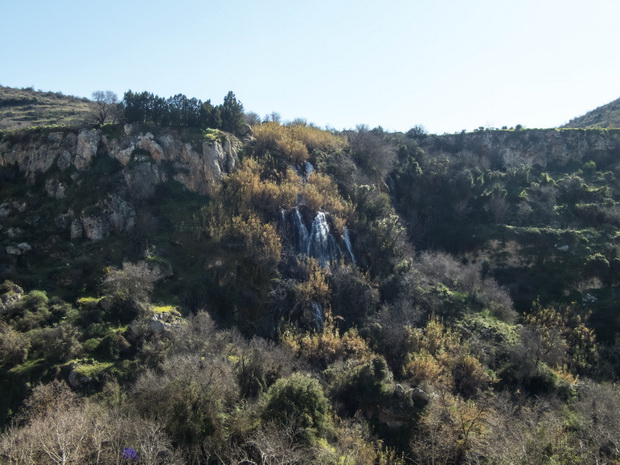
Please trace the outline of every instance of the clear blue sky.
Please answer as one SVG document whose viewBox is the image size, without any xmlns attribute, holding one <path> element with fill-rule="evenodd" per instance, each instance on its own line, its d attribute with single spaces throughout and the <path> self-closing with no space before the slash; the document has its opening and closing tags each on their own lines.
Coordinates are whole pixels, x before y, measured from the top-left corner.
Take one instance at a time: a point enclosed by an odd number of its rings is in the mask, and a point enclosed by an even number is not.
<svg viewBox="0 0 620 465">
<path fill-rule="evenodd" d="M 380 125 L 389 130 L 406 130 L 419 123 L 433 133 L 467 131 L 482 126 L 553 127 L 620 97 L 620 0 L 471 0 L 310 0 L 233 0 L 171 1 L 115 0 L 100 2 L 77 0 L 0 0 L 3 21 L 0 30 L 0 85 L 41 89 L 89 97 L 94 90 L 112 90 L 120 96 L 127 90 L 147 90 L 165 97 L 179 93 L 220 104 L 227 91 L 233 90 L 246 109 L 262 115 L 278 111 L 286 121 L 300 116 L 315 124 L 342 129 L 361 124 Z"/>
</svg>

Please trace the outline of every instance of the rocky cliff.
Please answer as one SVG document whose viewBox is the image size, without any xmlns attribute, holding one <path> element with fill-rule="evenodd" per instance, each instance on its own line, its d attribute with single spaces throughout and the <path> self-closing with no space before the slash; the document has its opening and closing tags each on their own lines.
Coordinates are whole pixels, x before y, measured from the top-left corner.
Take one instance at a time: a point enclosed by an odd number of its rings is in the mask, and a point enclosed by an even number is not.
<svg viewBox="0 0 620 465">
<path fill-rule="evenodd" d="M 233 171 L 238 161 L 237 152 L 242 145 L 234 136 L 220 132 L 207 137 L 190 137 L 172 129 L 160 129 L 157 135 L 132 125 L 119 128 L 46 131 L 38 133 L 31 132 L 21 136 L 5 137 L 0 143 L 0 168 L 17 170 L 29 186 L 42 185 L 47 196 L 60 202 L 67 208 L 56 216 L 54 221 L 72 239 L 85 238 L 98 241 L 112 232 L 130 232 L 134 227 L 136 215 L 135 203 L 153 197 L 157 186 L 170 180 L 178 181 L 186 190 L 199 194 L 207 194 L 224 174 Z M 0 206 L 0 219 L 23 214 L 28 208 L 15 199 L 4 198 Z M 91 189 L 96 192 L 90 203 L 79 197 L 80 188 L 85 183 L 92 183 Z M 113 189 L 102 189 L 98 181 L 106 178 L 113 179 Z M 101 165 L 96 169 L 92 169 L 95 164 Z"/>
<path fill-rule="evenodd" d="M 569 129 L 563 130 L 551 129 L 517 130 L 489 130 L 447 135 L 432 135 L 425 137 L 421 144 L 425 151 L 431 155 L 448 154 L 462 158 L 473 157 L 487 159 L 499 168 L 504 169 L 521 165 L 546 167 L 550 165 L 557 166 L 564 166 L 574 162 L 579 162 L 589 159 L 603 158 L 620 153 L 620 129 L 603 130 L 599 129 Z"/>
</svg>

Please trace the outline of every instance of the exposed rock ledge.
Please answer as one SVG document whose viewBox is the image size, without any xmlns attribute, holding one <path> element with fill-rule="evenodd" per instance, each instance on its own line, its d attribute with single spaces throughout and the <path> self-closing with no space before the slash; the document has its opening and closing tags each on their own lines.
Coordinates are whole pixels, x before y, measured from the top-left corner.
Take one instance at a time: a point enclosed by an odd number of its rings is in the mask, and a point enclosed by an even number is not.
<svg viewBox="0 0 620 465">
<path fill-rule="evenodd" d="M 149 132 L 141 131 L 138 126 L 126 125 L 120 135 L 112 136 L 110 132 L 97 129 L 67 130 L 42 133 L 34 131 L 18 138 L 6 137 L 0 144 L 0 167 L 16 166 L 29 184 L 34 184 L 38 179 L 42 183 L 46 196 L 55 201 L 66 201 L 68 191 L 75 185 L 79 185 L 95 162 L 97 157 L 110 157 L 118 160 L 122 168 L 113 175 L 120 181 L 113 191 L 100 192 L 100 197 L 86 208 L 64 210 L 54 218 L 54 223 L 72 240 L 100 240 L 112 234 L 126 234 L 134 229 L 137 216 L 136 200 L 147 199 L 155 195 L 157 185 L 174 179 L 190 191 L 203 195 L 209 193 L 225 174 L 233 171 L 238 163 L 237 151 L 242 143 L 232 135 L 222 133 L 217 141 L 198 140 L 192 143 L 183 139 L 179 131 L 169 128 L 160 128 L 161 135 L 155 136 Z M 27 207 L 26 203 L 6 200 L 0 206 L 0 218 L 23 214 Z M 11 244 L 3 251 L 10 255 L 21 255 L 27 252 L 23 247 Z M 5 233 L 10 237 L 20 236 L 20 228 L 9 228 Z M 70 176 L 58 174 L 70 170 Z"/>
<path fill-rule="evenodd" d="M 429 135 L 422 139 L 421 146 L 429 155 L 438 156 L 448 154 L 463 158 L 483 157 L 506 168 L 522 165 L 547 167 L 549 165 L 563 166 L 572 162 L 581 162 L 586 159 L 613 157 L 620 155 L 620 129 L 528 129 L 519 131 L 505 130 L 487 130 L 468 133 L 441 135 Z"/>
<path fill-rule="evenodd" d="M 123 174 L 129 188 L 134 190 L 136 182 L 141 178 L 147 177 L 155 183 L 167 181 L 167 176 L 162 167 L 162 162 L 168 162 L 172 169 L 171 176 L 191 191 L 201 194 L 208 193 L 213 184 L 221 179 L 223 174 L 233 171 L 238 161 L 237 151 L 241 145 L 240 141 L 231 135 L 223 133 L 220 141 L 204 141 L 198 146 L 182 140 L 178 133 L 171 129 L 162 131 L 162 135 L 158 137 L 149 132 L 144 133 L 131 125 L 126 125 L 123 134 L 119 137 L 111 137 L 104 134 L 98 129 L 84 129 L 77 131 L 59 131 L 40 134 L 33 134 L 24 141 L 11 143 L 8 139 L 0 143 L 0 167 L 17 165 L 29 183 L 34 182 L 39 175 L 43 175 L 56 165 L 62 172 L 72 166 L 78 171 L 88 170 L 96 156 L 109 156 L 118 160 L 124 168 Z M 142 195 L 147 197 L 153 193 L 147 189 Z"/>
</svg>

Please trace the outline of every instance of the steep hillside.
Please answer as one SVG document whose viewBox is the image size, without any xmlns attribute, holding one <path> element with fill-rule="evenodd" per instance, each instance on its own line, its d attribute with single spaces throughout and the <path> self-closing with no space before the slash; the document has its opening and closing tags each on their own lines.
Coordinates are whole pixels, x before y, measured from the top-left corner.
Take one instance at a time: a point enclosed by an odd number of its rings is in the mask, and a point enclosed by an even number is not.
<svg viewBox="0 0 620 465">
<path fill-rule="evenodd" d="M 620 98 L 605 105 L 599 107 L 579 117 L 571 119 L 567 124 L 562 127 L 567 128 L 620 128 Z"/>
<path fill-rule="evenodd" d="M 393 134 L 365 127 L 339 134 L 303 124 L 257 123 L 240 138 L 222 130 L 160 125 L 142 117 L 140 124 L 106 125 L 99 128 L 43 128 L 0 132 L 0 423 L 0 461 L 44 464 L 66 455 L 75 463 L 324 463 L 328 464 L 483 463 L 613 463 L 620 458 L 620 391 L 610 383 L 620 376 L 620 319 L 617 305 L 620 287 L 620 130 L 483 131 L 443 136 L 428 135 L 419 130 Z"/>
<path fill-rule="evenodd" d="M 545 302 L 589 301 L 588 306 L 595 310 L 593 317 L 601 336 L 610 337 L 620 329 L 614 302 L 620 269 L 620 252 L 617 241 L 620 232 L 617 214 L 620 208 L 620 130 L 551 130 L 483 131 L 466 134 L 439 136 L 424 136 L 415 140 L 404 139 L 407 148 L 401 151 L 401 162 L 393 177 L 393 195 L 397 209 L 407 222 L 411 242 L 419 249 L 444 249 L 466 260 L 479 263 L 509 290 L 519 309 L 526 311 L 535 299 Z"/>
<path fill-rule="evenodd" d="M 0 170 L 2 175 L 0 219 L 5 253 L 0 260 L 0 272 L 25 284 L 45 283 L 46 289 L 89 288 L 100 278 L 104 266 L 119 264 L 122 259 L 141 256 L 154 246 L 152 237 L 165 230 L 159 253 L 171 247 L 171 242 L 179 243 L 181 239 L 172 239 L 184 229 L 190 230 L 196 211 L 208 203 L 207 199 L 199 197 L 215 189 L 223 174 L 234 168 L 238 162 L 237 151 L 241 143 L 235 138 L 213 130 L 205 136 L 201 131 L 165 129 L 159 131 L 156 140 L 152 133 L 128 125 L 95 129 L 51 129 L 7 133 L 0 142 Z M 96 250 L 106 250 L 105 254 L 90 256 Z M 19 244 L 28 243 L 27 251 L 19 249 Z M 94 281 L 87 279 L 92 272 Z"/>
<path fill-rule="evenodd" d="M 22 128 L 36 126 L 56 125 L 69 126 L 78 126 L 90 120 L 94 111 L 94 103 L 86 99 L 67 96 L 60 93 L 37 91 L 30 89 L 19 89 L 0 86 L 0 129 L 13 128 Z"/>
</svg>

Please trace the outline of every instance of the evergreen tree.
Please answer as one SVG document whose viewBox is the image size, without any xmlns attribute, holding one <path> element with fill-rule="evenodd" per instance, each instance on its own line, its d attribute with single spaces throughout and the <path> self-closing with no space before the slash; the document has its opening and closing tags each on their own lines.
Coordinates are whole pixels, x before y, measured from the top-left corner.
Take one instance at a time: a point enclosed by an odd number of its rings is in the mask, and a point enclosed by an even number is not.
<svg viewBox="0 0 620 465">
<path fill-rule="evenodd" d="M 243 106 L 236 98 L 234 93 L 231 91 L 225 96 L 223 104 L 220 107 L 221 119 L 222 123 L 221 128 L 226 131 L 236 134 L 240 134 L 243 130 L 245 123 L 243 118 L 244 114 L 243 110 Z"/>
</svg>

